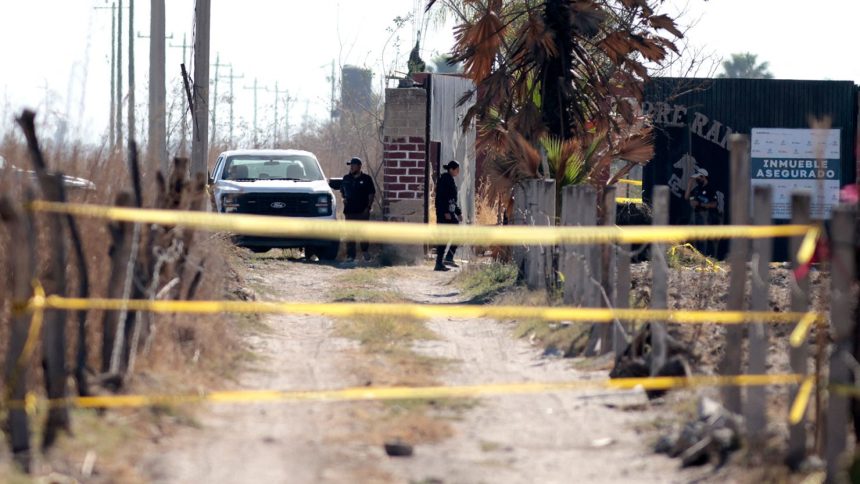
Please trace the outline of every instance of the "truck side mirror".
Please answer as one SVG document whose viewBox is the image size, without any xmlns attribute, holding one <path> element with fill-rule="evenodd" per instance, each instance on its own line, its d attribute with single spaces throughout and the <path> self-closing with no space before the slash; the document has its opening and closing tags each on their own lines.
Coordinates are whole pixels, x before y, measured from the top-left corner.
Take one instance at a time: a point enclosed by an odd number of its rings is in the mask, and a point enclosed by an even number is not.
<svg viewBox="0 0 860 484">
<path fill-rule="evenodd" d="M 338 191 L 341 189 L 342 185 L 342 178 L 330 178 L 328 181 L 329 186 L 334 190 Z"/>
<path fill-rule="evenodd" d="M 207 171 L 208 177 L 208 184 L 210 185 L 214 184 L 214 180 L 211 171 Z"/>
</svg>

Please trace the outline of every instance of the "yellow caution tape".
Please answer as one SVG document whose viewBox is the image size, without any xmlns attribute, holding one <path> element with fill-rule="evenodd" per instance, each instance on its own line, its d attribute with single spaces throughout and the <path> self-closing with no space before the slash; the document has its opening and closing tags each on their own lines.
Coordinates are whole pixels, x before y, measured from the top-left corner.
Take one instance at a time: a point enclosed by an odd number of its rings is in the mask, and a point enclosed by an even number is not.
<svg viewBox="0 0 860 484">
<path fill-rule="evenodd" d="M 801 265 L 808 263 L 812 258 L 814 254 L 818 239 L 820 235 L 820 228 L 816 226 L 812 226 L 808 232 L 805 235 L 801 243 L 797 256 L 797 262 Z"/>
<path fill-rule="evenodd" d="M 629 184 L 629 185 L 642 186 L 643 184 L 644 183 L 640 180 L 624 179 L 620 179 L 619 178 L 618 183 Z"/>
<path fill-rule="evenodd" d="M 830 391 L 838 395 L 858 399 L 860 399 L 860 386 L 851 385 L 845 384 L 840 385 L 831 385 L 828 387 Z"/>
<path fill-rule="evenodd" d="M 644 200 L 640 197 L 641 198 L 635 198 L 617 197 L 616 200 L 617 203 L 625 203 L 642 204 Z"/>
<path fill-rule="evenodd" d="M 44 289 L 40 283 L 34 280 L 32 284 L 34 289 L 34 294 L 29 306 L 35 308 L 28 331 L 28 335 L 17 363 L 19 369 L 27 365 L 31 358 L 36 346 L 43 323 L 44 315 L 42 308 L 44 308 L 46 296 Z"/>
<path fill-rule="evenodd" d="M 810 377 L 806 377 L 801 385 L 790 409 L 789 420 L 792 425 L 796 425 L 802 421 L 805 414 L 813 387 L 814 379 L 811 375 Z"/>
<path fill-rule="evenodd" d="M 814 323 L 823 321 L 823 318 L 820 317 L 813 313 L 807 313 L 798 323 L 790 335 L 790 342 L 791 346 L 796 348 L 801 346 L 806 339 L 810 330 Z"/>
<path fill-rule="evenodd" d="M 294 391 L 260 390 L 222 391 L 179 395 L 127 395 L 74 397 L 48 401 L 48 405 L 53 407 L 72 406 L 83 408 L 125 408 L 206 403 L 239 404 L 313 401 L 318 402 L 454 398 L 464 398 L 494 395 L 527 394 L 595 389 L 627 390 L 639 388 L 645 390 L 666 390 L 682 388 L 721 386 L 757 386 L 798 384 L 804 380 L 804 375 L 788 374 L 772 375 L 706 376 L 631 378 L 553 382 L 510 383 L 455 386 L 401 387 L 357 387 L 334 390 Z M 19 401 L 9 403 L 14 408 L 23 404 Z"/>
<path fill-rule="evenodd" d="M 693 240 L 728 238 L 764 238 L 804 236 L 812 229 L 805 225 L 757 226 L 639 226 L 609 227 L 491 226 L 318 220 L 299 218 L 131 208 L 36 201 L 29 206 L 35 211 L 59 213 L 127 222 L 179 226 L 193 229 L 249 235 L 279 237 L 297 237 L 336 240 L 340 239 L 423 245 L 441 243 L 521 246 L 526 245 L 556 245 L 616 243 L 627 244 L 656 242 L 677 243 Z"/>
<path fill-rule="evenodd" d="M 673 246 L 670 250 L 670 255 L 675 256 L 678 249 L 685 248 L 693 252 L 698 258 L 706 263 L 707 269 L 713 272 L 727 272 L 722 267 L 696 249 L 692 244 L 687 243 L 685 244 Z M 698 270 L 702 268 L 697 268 Z"/>
<path fill-rule="evenodd" d="M 78 311 L 87 310 L 117 311 L 125 308 L 130 311 L 145 311 L 159 313 L 186 313 L 207 314 L 230 313 L 305 314 L 337 317 L 374 316 L 410 317 L 419 319 L 440 318 L 538 319 L 547 321 L 596 322 L 610 323 L 616 320 L 637 321 L 664 320 L 672 323 L 701 324 L 705 323 L 726 324 L 738 324 L 751 322 L 774 323 L 796 323 L 804 319 L 823 320 L 825 316 L 817 313 L 801 313 L 762 311 L 689 311 L 642 309 L 614 309 L 600 308 L 497 306 L 479 305 L 434 305 L 407 303 L 320 303 L 261 301 L 189 301 L 133 300 L 93 298 L 89 299 L 49 296 L 41 300 L 35 299 L 27 306 L 33 310 L 50 309 Z"/>
</svg>

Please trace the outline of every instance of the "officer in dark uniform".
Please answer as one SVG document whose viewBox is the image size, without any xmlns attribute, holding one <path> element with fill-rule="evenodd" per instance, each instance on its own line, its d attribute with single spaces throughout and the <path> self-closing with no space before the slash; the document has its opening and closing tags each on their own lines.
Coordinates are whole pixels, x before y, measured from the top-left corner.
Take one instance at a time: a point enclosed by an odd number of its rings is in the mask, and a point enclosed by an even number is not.
<svg viewBox="0 0 860 484">
<path fill-rule="evenodd" d="M 461 210 L 458 204 L 458 198 L 457 189 L 454 178 L 459 175 L 460 169 L 460 164 L 456 161 L 452 160 L 444 166 L 446 172 L 439 177 L 436 188 L 435 204 L 437 224 L 458 224 L 461 219 Z M 437 246 L 437 256 L 434 270 L 439 271 L 448 271 L 448 266 L 458 267 L 454 261 L 454 254 L 457 248 L 453 245 L 446 251 L 447 244 Z"/>
<path fill-rule="evenodd" d="M 342 179 L 341 192 L 344 203 L 343 213 L 346 220 L 369 220 L 370 212 L 376 191 L 372 177 L 362 172 L 362 162 L 360 158 L 354 157 L 348 161 L 349 171 Z M 347 241 L 347 261 L 352 262 L 356 256 L 356 241 Z M 361 249 L 364 254 L 364 259 L 369 261 L 370 257 L 368 252 L 369 242 L 361 242 Z"/>
<path fill-rule="evenodd" d="M 693 211 L 692 216 L 693 225 L 714 225 L 718 223 L 717 199 L 716 192 L 709 184 L 708 175 L 708 171 L 702 168 L 698 168 L 694 174 L 690 177 L 685 195 Z M 712 256 L 716 256 L 716 241 L 702 241 L 696 244 L 698 249 L 706 255 Z"/>
</svg>

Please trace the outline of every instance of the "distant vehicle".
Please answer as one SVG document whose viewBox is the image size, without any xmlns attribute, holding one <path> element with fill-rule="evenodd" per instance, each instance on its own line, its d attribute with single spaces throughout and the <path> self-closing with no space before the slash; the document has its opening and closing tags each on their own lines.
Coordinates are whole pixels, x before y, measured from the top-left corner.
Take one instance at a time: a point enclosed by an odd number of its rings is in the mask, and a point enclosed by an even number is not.
<svg viewBox="0 0 860 484">
<path fill-rule="evenodd" d="M 237 150 L 220 153 L 209 179 L 214 206 L 217 212 L 336 220 L 336 201 L 332 188 L 338 189 L 340 180 L 334 179 L 327 181 L 316 157 L 311 152 L 296 150 Z M 237 245 L 246 247 L 255 252 L 265 252 L 272 248 L 304 248 L 306 256 L 315 255 L 321 259 L 332 260 L 336 258 L 339 248 L 339 241 L 251 236 L 237 236 L 233 239 Z"/>
<path fill-rule="evenodd" d="M 92 181 L 82 178 L 65 175 L 63 177 L 63 186 L 67 189 L 95 190 L 96 186 Z M 27 176 L 31 178 L 35 184 L 37 181 L 37 173 L 31 170 L 25 170 L 7 162 L 5 158 L 0 154 L 0 174 L 7 169 L 12 171 L 17 176 Z"/>
</svg>

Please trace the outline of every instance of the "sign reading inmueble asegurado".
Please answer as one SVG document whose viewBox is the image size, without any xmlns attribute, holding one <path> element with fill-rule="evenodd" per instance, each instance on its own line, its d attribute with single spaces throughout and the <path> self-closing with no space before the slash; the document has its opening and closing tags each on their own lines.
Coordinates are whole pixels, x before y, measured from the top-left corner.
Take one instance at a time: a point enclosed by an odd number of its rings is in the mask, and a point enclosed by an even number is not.
<svg viewBox="0 0 860 484">
<path fill-rule="evenodd" d="M 753 187 L 764 185 L 771 186 L 773 191 L 773 218 L 787 220 L 791 218 L 791 194 L 795 191 L 808 191 L 812 198 L 812 217 L 818 219 L 829 219 L 831 210 L 838 202 L 840 185 L 840 129 L 789 129 L 753 128 L 751 139 L 751 178 Z"/>
</svg>

